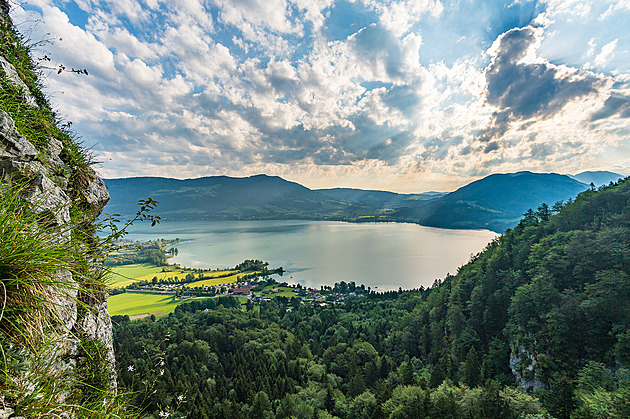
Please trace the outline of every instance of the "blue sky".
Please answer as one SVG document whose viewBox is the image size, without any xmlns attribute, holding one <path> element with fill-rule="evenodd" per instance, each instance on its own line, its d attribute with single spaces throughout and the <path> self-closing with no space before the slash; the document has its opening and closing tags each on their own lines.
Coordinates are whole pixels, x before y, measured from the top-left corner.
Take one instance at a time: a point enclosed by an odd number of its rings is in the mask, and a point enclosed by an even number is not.
<svg viewBox="0 0 630 419">
<path fill-rule="evenodd" d="M 55 105 L 102 162 L 98 168 L 103 177 L 160 176 L 183 178 L 216 175 L 246 176 L 261 173 L 281 176 L 313 188 L 339 186 L 412 192 L 451 190 L 491 173 L 527 170 L 542 172 L 576 173 L 586 170 L 610 170 L 630 175 L 630 0 L 548 0 L 544 1 L 414 0 L 31 0 L 13 5 L 12 18 L 35 47 L 35 56 L 49 55 L 54 65 L 88 69 L 89 75 L 44 70 L 45 83 Z"/>
</svg>

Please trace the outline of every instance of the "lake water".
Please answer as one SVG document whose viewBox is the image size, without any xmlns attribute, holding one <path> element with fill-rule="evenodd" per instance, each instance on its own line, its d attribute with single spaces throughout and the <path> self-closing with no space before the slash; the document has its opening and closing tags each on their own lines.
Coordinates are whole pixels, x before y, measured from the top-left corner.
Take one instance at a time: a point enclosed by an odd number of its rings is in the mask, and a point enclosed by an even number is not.
<svg viewBox="0 0 630 419">
<path fill-rule="evenodd" d="M 234 266 L 246 259 L 258 259 L 268 261 L 273 269 L 282 266 L 286 271 L 282 280 L 316 288 L 342 281 L 364 284 L 379 291 L 416 288 L 431 286 L 435 280 L 444 278 L 447 273 L 455 274 L 459 266 L 469 261 L 470 255 L 480 252 L 497 234 L 486 230 L 448 230 L 401 223 L 367 223 L 357 224 L 337 222 L 282 220 L 266 221 L 207 221 L 189 222 L 165 221 L 152 228 L 147 222 L 134 225 L 126 239 L 137 240 L 171 239 L 178 238 L 182 241 L 176 245 L 180 254 L 168 261 L 190 267 L 221 268 Z"/>
</svg>

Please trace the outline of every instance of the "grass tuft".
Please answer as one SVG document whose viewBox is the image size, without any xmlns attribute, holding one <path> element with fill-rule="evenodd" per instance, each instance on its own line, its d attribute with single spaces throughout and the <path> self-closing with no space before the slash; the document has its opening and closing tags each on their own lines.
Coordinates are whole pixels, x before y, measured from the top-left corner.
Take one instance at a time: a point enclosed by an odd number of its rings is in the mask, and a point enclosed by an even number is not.
<svg viewBox="0 0 630 419">
<path fill-rule="evenodd" d="M 74 285 L 67 275 L 60 275 L 60 272 L 71 270 L 72 245 L 62 228 L 50 225 L 43 229 L 40 224 L 46 224 L 46 220 L 29 210 L 29 206 L 21 197 L 24 187 L 0 184 L 0 333 L 10 337 L 14 342 L 25 345 L 47 327 L 48 319 L 55 317 L 54 305 L 50 302 L 52 289 L 62 292 L 73 289 Z"/>
</svg>

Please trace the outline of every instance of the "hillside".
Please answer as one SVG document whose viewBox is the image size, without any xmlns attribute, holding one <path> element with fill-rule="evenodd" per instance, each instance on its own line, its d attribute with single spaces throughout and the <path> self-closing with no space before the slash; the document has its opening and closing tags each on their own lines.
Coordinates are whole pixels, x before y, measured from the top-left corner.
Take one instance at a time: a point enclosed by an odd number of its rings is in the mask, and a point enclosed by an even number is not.
<svg viewBox="0 0 630 419">
<path fill-rule="evenodd" d="M 427 289 L 376 294 L 357 287 L 357 294 L 366 294 L 335 305 L 332 300 L 308 305 L 284 297 L 243 310 L 235 298 L 210 300 L 178 307 L 173 315 L 156 322 L 118 319 L 115 336 L 122 385 L 135 393 L 137 402 L 149 413 L 163 410 L 196 418 L 301 417 L 378 418 L 630 418 L 630 178 L 616 185 L 581 193 L 572 204 L 532 212 L 451 276 Z M 155 384 L 149 388 L 140 384 L 137 375 L 153 377 Z M 164 366 L 159 375 L 151 367 L 159 362 Z M 169 338 L 156 343 L 155 338 L 169 332 Z M 176 400 L 185 393 L 185 404 Z M 136 372 L 124 368 L 132 365 Z"/>
<path fill-rule="evenodd" d="M 535 209 L 544 202 L 550 206 L 559 201 L 565 201 L 573 198 L 589 186 L 563 175 L 525 172 L 508 174 L 495 174 L 469 184 L 445 196 L 414 207 L 400 209 L 392 215 L 396 219 L 412 221 L 427 226 L 460 229 L 488 229 L 499 232 L 514 226 L 528 209 Z"/>
<path fill-rule="evenodd" d="M 520 173 L 491 175 L 448 194 L 433 192 L 417 194 L 398 194 L 392 192 L 341 188 L 318 190 L 311 190 L 301 185 L 277 177 L 262 175 L 240 178 L 221 176 L 182 180 L 151 177 L 105 179 L 111 198 L 105 212 L 132 216 L 137 209 L 137 200 L 150 197 L 160 203 L 152 213 L 165 219 L 194 220 L 308 219 L 315 220 L 372 221 L 391 221 L 412 222 L 427 226 L 460 229 L 488 229 L 500 232 L 515 225 L 525 211 L 545 203 L 552 205 L 558 201 L 571 199 L 589 186 L 563 175 L 520 172 Z"/>
<path fill-rule="evenodd" d="M 608 171 L 586 171 L 575 175 L 568 175 L 572 178 L 588 185 L 592 183 L 597 187 L 607 185 L 611 182 L 616 182 L 625 177 L 620 174 Z"/>
<path fill-rule="evenodd" d="M 216 220 L 227 219 L 232 220 L 247 219 L 344 219 L 375 214 L 375 210 L 367 205 L 331 198 L 293 182 L 286 181 L 278 177 L 261 175 L 244 178 L 237 178 L 222 176 L 182 180 L 148 177 L 117 179 L 106 179 L 111 198 L 105 212 L 132 215 L 137 209 L 137 200 L 144 197 L 150 197 L 160 203 L 153 213 L 167 219 L 211 219 Z"/>
<path fill-rule="evenodd" d="M 415 194 L 401 194 L 387 191 L 355 189 L 347 188 L 334 188 L 332 189 L 318 189 L 316 191 L 326 196 L 341 200 L 362 203 L 380 209 L 394 209 L 403 207 L 416 206 L 427 201 L 435 199 L 446 195 L 446 193 L 438 192 L 430 192 Z"/>
</svg>

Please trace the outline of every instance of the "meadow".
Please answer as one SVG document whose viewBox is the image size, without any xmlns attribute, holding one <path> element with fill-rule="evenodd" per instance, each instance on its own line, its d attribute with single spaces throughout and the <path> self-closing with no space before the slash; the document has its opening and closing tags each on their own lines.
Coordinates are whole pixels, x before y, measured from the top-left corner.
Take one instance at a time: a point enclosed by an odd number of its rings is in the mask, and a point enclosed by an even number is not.
<svg viewBox="0 0 630 419">
<path fill-rule="evenodd" d="M 118 265 L 112 267 L 107 277 L 107 284 L 112 288 L 123 288 L 135 282 L 148 281 L 157 276 L 158 280 L 163 280 L 169 277 L 180 276 L 184 276 L 192 271 L 187 269 L 178 267 L 171 265 L 161 267 L 148 263 L 140 264 Z"/>
<path fill-rule="evenodd" d="M 173 312 L 176 306 L 188 300 L 175 300 L 175 294 L 160 294 L 137 292 L 127 292 L 108 297 L 108 307 L 110 316 L 121 315 L 131 315 L 148 314 L 165 315 Z"/>
<path fill-rule="evenodd" d="M 212 298 L 210 297 L 202 297 L 179 300 L 175 300 L 175 294 L 165 294 L 149 293 L 128 291 L 128 292 L 110 296 L 108 300 L 108 308 L 110 316 L 121 315 L 137 316 L 138 315 L 149 315 L 153 314 L 158 317 L 166 315 L 173 312 L 178 305 L 187 303 L 195 299 L 204 298 Z M 238 297 L 239 301 L 243 304 L 247 301 L 247 297 Z"/>
<path fill-rule="evenodd" d="M 164 280 L 177 276 L 181 278 L 195 271 L 187 268 L 182 268 L 174 265 L 158 266 L 148 263 L 136 264 L 120 265 L 112 266 L 107 278 L 107 284 L 112 288 L 123 288 L 136 282 L 151 281 L 155 276 L 159 280 Z M 203 272 L 204 281 L 196 281 L 194 286 L 215 285 L 235 282 L 236 275 L 218 279 L 216 278 L 239 273 L 235 270 L 220 270 L 218 271 L 207 271 Z M 196 282 L 211 281 L 201 285 Z M 244 274 L 239 274 L 240 279 Z M 225 281 L 220 280 L 225 279 Z"/>
</svg>

